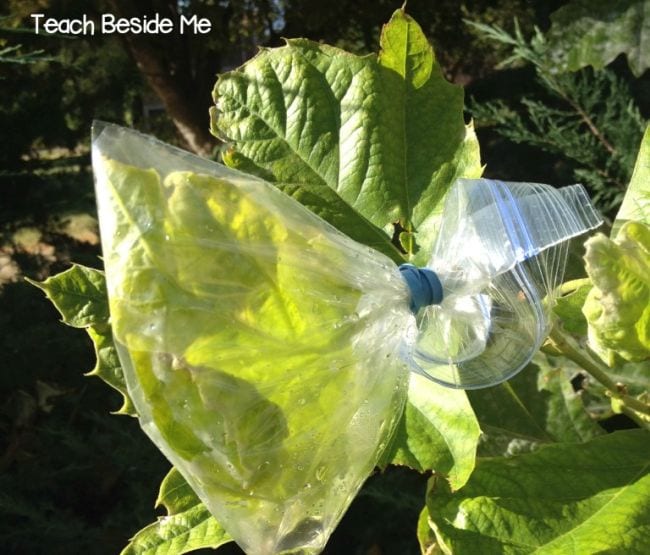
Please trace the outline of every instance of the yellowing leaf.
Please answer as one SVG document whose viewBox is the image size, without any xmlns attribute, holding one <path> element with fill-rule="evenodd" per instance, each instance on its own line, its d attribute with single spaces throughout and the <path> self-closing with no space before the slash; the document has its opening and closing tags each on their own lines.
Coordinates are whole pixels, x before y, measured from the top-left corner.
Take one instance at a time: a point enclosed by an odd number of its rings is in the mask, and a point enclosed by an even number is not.
<svg viewBox="0 0 650 555">
<path fill-rule="evenodd" d="M 614 351 L 628 361 L 642 361 L 650 358 L 650 228 L 642 223 L 630 221 L 622 226 L 614 241 L 600 234 L 587 241 L 585 258 L 587 271 L 594 285 L 586 300 L 583 311 L 589 323 L 589 340 L 593 347 L 607 360 L 611 362 Z"/>
</svg>

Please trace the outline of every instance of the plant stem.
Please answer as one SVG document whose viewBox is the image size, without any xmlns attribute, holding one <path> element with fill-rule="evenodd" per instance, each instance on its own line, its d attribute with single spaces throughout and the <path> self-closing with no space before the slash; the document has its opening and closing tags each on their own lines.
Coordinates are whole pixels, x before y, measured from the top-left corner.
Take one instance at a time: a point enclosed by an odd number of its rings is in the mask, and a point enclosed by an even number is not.
<svg viewBox="0 0 650 555">
<path fill-rule="evenodd" d="M 580 104 L 573 99 L 556 79 L 552 75 L 548 67 L 542 61 L 537 64 L 538 71 L 550 86 L 563 100 L 569 104 L 588 128 L 592 135 L 600 142 L 610 155 L 616 154 L 616 150 L 596 125 L 588 113 L 583 108 Z"/>
<path fill-rule="evenodd" d="M 565 96 L 565 99 L 579 115 L 590 131 L 610 154 L 612 155 L 616 154 L 616 150 L 597 127 L 589 115 L 583 110 L 581 106 L 571 99 Z"/>
<path fill-rule="evenodd" d="M 591 278 L 582 278 L 568 281 L 563 283 L 559 288 L 559 292 L 560 296 L 568 295 L 574 292 L 581 287 L 585 285 L 591 285 Z"/>
<path fill-rule="evenodd" d="M 640 428 L 648 427 L 650 423 L 650 417 L 645 416 L 635 411 L 624 405 L 621 408 L 621 412 L 627 416 L 637 424 Z"/>
<path fill-rule="evenodd" d="M 639 419 L 646 420 L 650 415 L 650 406 L 643 402 L 621 391 L 620 386 L 609 377 L 608 372 L 609 368 L 603 363 L 586 353 L 570 336 L 565 333 L 556 325 L 550 333 L 550 338 L 563 355 L 580 365 L 587 372 L 607 389 L 607 394 L 621 402 L 623 406 L 639 414 Z"/>
</svg>

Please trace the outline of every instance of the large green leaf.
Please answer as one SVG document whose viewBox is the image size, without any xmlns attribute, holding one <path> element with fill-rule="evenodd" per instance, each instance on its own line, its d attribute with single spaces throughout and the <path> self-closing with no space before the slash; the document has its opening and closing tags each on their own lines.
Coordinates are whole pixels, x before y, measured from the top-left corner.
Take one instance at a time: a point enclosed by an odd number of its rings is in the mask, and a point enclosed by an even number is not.
<svg viewBox="0 0 650 555">
<path fill-rule="evenodd" d="M 644 134 L 636 161 L 632 177 L 629 184 L 621 206 L 615 220 L 610 237 L 615 238 L 623 224 L 629 221 L 640 221 L 650 226 L 650 126 L 648 126 Z"/>
<path fill-rule="evenodd" d="M 474 467 L 476 450 L 480 434 L 480 428 L 464 391 L 445 388 L 418 374 L 411 374 L 408 403 L 392 444 L 384 456 L 384 460 L 392 464 L 405 465 L 421 472 L 431 470 L 447 477 L 453 489 L 458 489 L 466 483 Z"/>
<path fill-rule="evenodd" d="M 395 256 L 394 248 L 390 244 L 393 223 L 399 221 L 406 234 L 401 240 L 411 258 L 416 252 L 415 238 L 422 250 L 421 259 L 426 261 L 430 253 L 432 237 L 430 220 L 446 191 L 458 176 L 477 177 L 481 172 L 477 142 L 472 129 L 463 124 L 463 89 L 446 82 L 420 26 L 399 9 L 382 31 L 380 56 L 358 57 L 335 48 L 304 40 L 290 40 L 285 47 L 263 50 L 241 68 L 220 76 L 214 90 L 216 106 L 212 113 L 212 133 L 231 144 L 233 150 L 224 158 L 231 165 L 262 176 L 302 202 L 301 191 L 307 190 L 308 206 L 353 238 Z M 324 209 L 333 203 L 348 216 L 336 219 Z"/>
<path fill-rule="evenodd" d="M 563 357 L 547 357 L 539 352 L 532 363 L 516 376 L 507 382 L 491 388 L 467 392 L 484 434 L 478 452 L 481 456 L 509 455 L 534 450 L 544 444 L 556 442 L 582 442 L 603 433 L 602 429 L 594 422 L 587 412 L 582 399 L 572 388 L 569 378 L 580 369 Z"/>
<path fill-rule="evenodd" d="M 585 259 L 587 271 L 594 285 L 586 300 L 583 311 L 589 323 L 589 340 L 592 346 L 610 365 L 614 365 L 614 354 L 617 353 L 626 360 L 639 362 L 650 358 L 650 277 L 650 228 L 641 222 L 629 221 L 620 228 L 617 237 L 613 240 L 599 233 L 587 241 Z"/>
<path fill-rule="evenodd" d="M 42 282 L 28 281 L 45 292 L 47 296 L 61 313 L 63 322 L 73 327 L 86 329 L 93 343 L 96 356 L 96 366 L 86 375 L 98 377 L 123 395 L 123 404 L 115 413 L 136 416 L 135 409 L 127 391 L 123 373 L 115 347 L 109 322 L 108 300 L 104 272 L 80 265 L 73 265 L 70 269 L 49 278 Z"/>
<path fill-rule="evenodd" d="M 176 469 L 172 469 L 162 482 L 156 506 L 165 506 L 168 514 L 138 532 L 121 553 L 121 555 L 179 555 L 203 548 L 216 548 L 232 540 L 199 499 L 191 488 Z"/>
<path fill-rule="evenodd" d="M 557 69 L 574 71 L 588 65 L 598 69 L 602 68 L 623 52 L 627 55 L 629 65 L 635 75 L 640 76 L 650 65 L 650 3 L 646 0 L 574 0 L 551 14 L 552 25 L 547 37 Z"/>
<path fill-rule="evenodd" d="M 74 264 L 71 268 L 42 282 L 28 281 L 45 292 L 46 296 L 50 299 L 62 316 L 64 324 L 78 328 L 85 328 L 89 326 L 106 324 L 109 318 L 108 303 L 104 273 L 98 270 Z"/>
<path fill-rule="evenodd" d="M 604 553 L 650 553 L 650 432 L 635 430 L 601 436 L 583 444 L 558 444 L 545 446 L 532 453 L 506 458 L 480 459 L 468 484 L 456 493 L 452 493 L 444 480 L 433 478 L 427 498 L 430 523 L 445 553 L 515 554 Z"/>
</svg>

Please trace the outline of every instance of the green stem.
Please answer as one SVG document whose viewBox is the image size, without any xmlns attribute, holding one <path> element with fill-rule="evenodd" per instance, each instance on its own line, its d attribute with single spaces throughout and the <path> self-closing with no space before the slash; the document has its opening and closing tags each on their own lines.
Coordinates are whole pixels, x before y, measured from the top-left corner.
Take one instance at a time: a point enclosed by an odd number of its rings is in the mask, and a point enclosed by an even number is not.
<svg viewBox="0 0 650 555">
<path fill-rule="evenodd" d="M 650 423 L 650 417 L 640 414 L 637 412 L 624 405 L 621 408 L 621 412 L 627 416 L 636 423 L 639 427 L 643 428 L 645 427 L 649 427 Z"/>
<path fill-rule="evenodd" d="M 575 341 L 575 340 L 555 326 L 550 333 L 550 338 L 562 354 L 579 365 L 608 390 L 608 395 L 620 401 L 624 406 L 641 415 L 646 415 L 650 416 L 650 405 L 622 392 L 620 387 L 612 380 L 608 374 L 609 368 L 603 363 L 586 353 Z"/>
<path fill-rule="evenodd" d="M 559 288 L 559 292 L 560 296 L 568 295 L 574 292 L 581 287 L 585 285 L 591 285 L 591 278 L 582 278 L 568 281 L 563 283 Z"/>
</svg>

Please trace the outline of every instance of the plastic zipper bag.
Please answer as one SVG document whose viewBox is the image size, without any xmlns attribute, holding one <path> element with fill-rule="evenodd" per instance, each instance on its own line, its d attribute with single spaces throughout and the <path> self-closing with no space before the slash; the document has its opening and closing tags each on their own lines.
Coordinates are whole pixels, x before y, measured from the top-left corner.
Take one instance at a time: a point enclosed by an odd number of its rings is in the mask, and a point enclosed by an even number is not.
<svg viewBox="0 0 650 555">
<path fill-rule="evenodd" d="M 551 312 L 557 289 L 563 280 L 569 239 L 603 223 L 582 186 L 577 185 L 556 189 L 547 185 L 527 183 L 508 183 L 485 179 L 460 180 L 446 198 L 441 225 L 428 267 L 436 272 L 443 288 L 441 304 L 425 306 L 418 313 L 418 332 L 411 361 L 413 369 L 447 386 L 469 389 L 490 386 L 506 380 L 524 367 L 543 343 L 551 327 Z"/>
<path fill-rule="evenodd" d="M 248 554 L 318 553 L 384 449 L 403 410 L 410 369 L 456 387 L 488 385 L 505 379 L 529 360 L 548 327 L 548 308 L 541 299 L 549 298 L 563 271 L 563 241 L 599 223 L 581 188 L 559 193 L 547 186 L 498 185 L 482 180 L 457 183 L 450 193 L 428 273 L 438 278 L 442 295 L 417 306 L 422 293 L 389 258 L 348 238 L 268 183 L 195 156 L 125 128 L 95 122 L 92 153 L 112 328 L 127 385 L 144 431 L 175 466 L 230 535 Z M 529 342 L 525 353 L 507 346 L 517 333 Z M 417 278 L 423 270 L 409 268 L 406 273 Z"/>
</svg>

